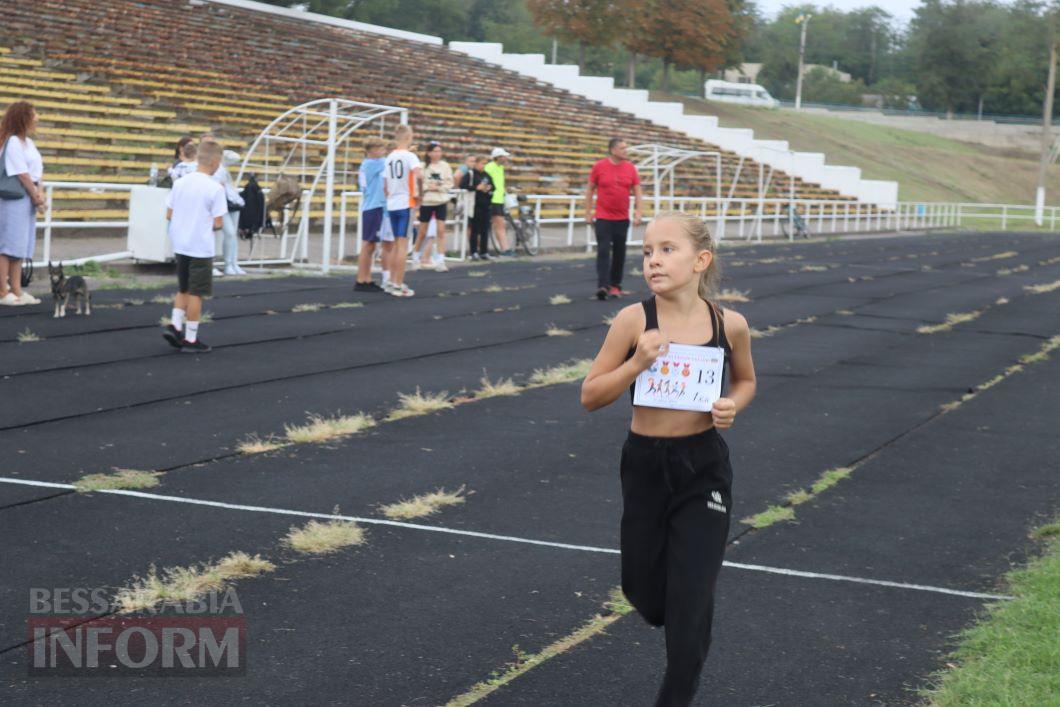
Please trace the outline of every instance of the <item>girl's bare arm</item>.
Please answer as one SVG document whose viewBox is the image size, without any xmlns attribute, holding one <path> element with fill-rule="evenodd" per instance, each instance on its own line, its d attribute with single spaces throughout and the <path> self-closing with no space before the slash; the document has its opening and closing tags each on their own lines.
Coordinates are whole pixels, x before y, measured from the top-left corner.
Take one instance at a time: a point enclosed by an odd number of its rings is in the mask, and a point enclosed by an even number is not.
<svg viewBox="0 0 1060 707">
<path fill-rule="evenodd" d="M 647 338 L 641 351 L 637 331 L 643 324 L 636 312 L 641 305 L 630 305 L 616 315 L 603 344 L 583 382 L 581 394 L 581 403 L 590 412 L 614 402 L 635 379 L 654 359 L 649 350 L 657 351 L 658 344 L 665 341 L 657 329 L 645 333 L 639 338 Z M 638 344 L 638 351 L 631 359 L 625 360 L 628 350 Z"/>
<path fill-rule="evenodd" d="M 735 403 L 737 413 L 749 405 L 756 393 L 756 378 L 751 353 L 751 339 L 749 326 L 745 318 L 741 314 L 729 309 L 726 315 L 726 330 L 728 334 L 732 355 L 730 369 L 730 385 L 728 397 Z"/>
</svg>

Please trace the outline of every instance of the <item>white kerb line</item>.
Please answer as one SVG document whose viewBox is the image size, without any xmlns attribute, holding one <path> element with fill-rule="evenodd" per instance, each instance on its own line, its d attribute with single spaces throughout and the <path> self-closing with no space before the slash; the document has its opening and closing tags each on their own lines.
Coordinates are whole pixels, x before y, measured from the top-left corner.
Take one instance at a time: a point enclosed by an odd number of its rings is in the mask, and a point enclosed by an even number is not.
<svg viewBox="0 0 1060 707">
<path fill-rule="evenodd" d="M 381 519 L 240 504 L 142 492 L 123 489 L 100 489 L 91 492 L 225 509 L 302 517 L 345 521 L 405 528 L 578 551 L 619 555 L 621 550 L 610 548 L 564 543 L 475 531 Z M 812 572 L 729 561 L 723 561 L 724 566 L 751 571 L 806 578 L 821 579 L 928 592 L 979 599 L 1010 600 L 1012 596 L 952 589 L 940 587 L 842 575 Z M 70 484 L 4 477 L 0 477 L 0 482 L 21 485 L 69 490 L 76 490 L 76 485 Z"/>
</svg>

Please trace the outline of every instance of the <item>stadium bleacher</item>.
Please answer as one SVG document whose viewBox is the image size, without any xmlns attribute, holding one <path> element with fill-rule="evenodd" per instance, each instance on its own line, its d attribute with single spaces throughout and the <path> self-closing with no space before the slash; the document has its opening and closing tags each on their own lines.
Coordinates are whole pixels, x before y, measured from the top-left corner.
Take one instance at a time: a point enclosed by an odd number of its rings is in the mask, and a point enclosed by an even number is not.
<svg viewBox="0 0 1060 707">
<path fill-rule="evenodd" d="M 559 194 L 581 192 L 591 163 L 604 154 L 607 138 L 619 135 L 631 144 L 656 143 L 723 153 L 722 181 L 727 193 L 741 159 L 717 147 L 437 45 L 208 2 L 39 0 L 7 7 L 0 35 L 0 109 L 19 98 L 34 101 L 41 119 L 38 144 L 46 160 L 46 178 L 53 181 L 145 183 L 152 164 L 164 169 L 172 159 L 172 146 L 180 135 L 213 132 L 227 145 L 240 152 L 274 118 L 287 109 L 312 99 L 332 96 L 407 108 L 419 141 L 439 139 L 454 166 L 468 152 L 485 153 L 499 144 L 515 154 L 508 181 L 526 193 Z M 128 195 L 61 190 L 56 193 L 54 219 L 123 219 Z M 714 196 L 716 185 L 712 162 L 696 158 L 675 171 L 675 193 L 680 196 Z M 800 199 L 852 200 L 833 191 L 774 172 L 769 195 L 786 197 L 791 187 Z M 733 197 L 758 197 L 757 165 L 745 159 Z"/>
</svg>

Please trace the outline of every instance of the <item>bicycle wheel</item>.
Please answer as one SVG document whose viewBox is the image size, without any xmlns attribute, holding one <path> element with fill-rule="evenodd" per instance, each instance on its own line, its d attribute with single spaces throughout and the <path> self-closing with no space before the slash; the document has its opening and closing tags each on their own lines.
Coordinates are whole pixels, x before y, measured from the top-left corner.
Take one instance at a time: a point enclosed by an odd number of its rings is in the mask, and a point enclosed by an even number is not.
<svg viewBox="0 0 1060 707">
<path fill-rule="evenodd" d="M 540 231 L 538 223 L 532 219 L 527 219 L 522 221 L 521 236 L 521 245 L 524 251 L 530 256 L 535 256 L 538 252 L 540 237 Z"/>
</svg>

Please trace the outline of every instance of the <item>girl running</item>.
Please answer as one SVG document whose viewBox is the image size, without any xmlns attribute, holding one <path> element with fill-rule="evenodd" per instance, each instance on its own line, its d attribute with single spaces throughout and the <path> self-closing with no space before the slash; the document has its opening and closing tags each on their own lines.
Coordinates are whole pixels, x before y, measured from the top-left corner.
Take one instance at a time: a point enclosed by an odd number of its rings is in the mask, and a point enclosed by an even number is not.
<svg viewBox="0 0 1060 707">
<path fill-rule="evenodd" d="M 731 427 L 737 412 L 746 408 L 755 395 L 756 385 L 747 320 L 735 311 L 725 310 L 710 300 L 719 276 L 714 242 L 704 221 L 677 211 L 657 216 L 647 228 L 643 250 L 643 272 L 653 295 L 641 303 L 625 307 L 616 316 L 582 386 L 581 402 L 590 412 L 615 402 L 628 386 L 632 399 L 635 379 L 667 353 L 670 342 L 723 348 L 722 396 L 705 412 L 634 405 L 630 430 L 622 451 L 620 470 L 623 504 L 620 533 L 622 588 L 629 601 L 649 624 L 666 627 L 667 668 L 655 702 L 658 707 L 691 704 L 710 645 L 715 585 L 722 563 L 730 523 L 732 474 L 727 444 L 717 430 Z M 724 389 L 724 366 L 729 369 L 729 390 Z"/>
</svg>

